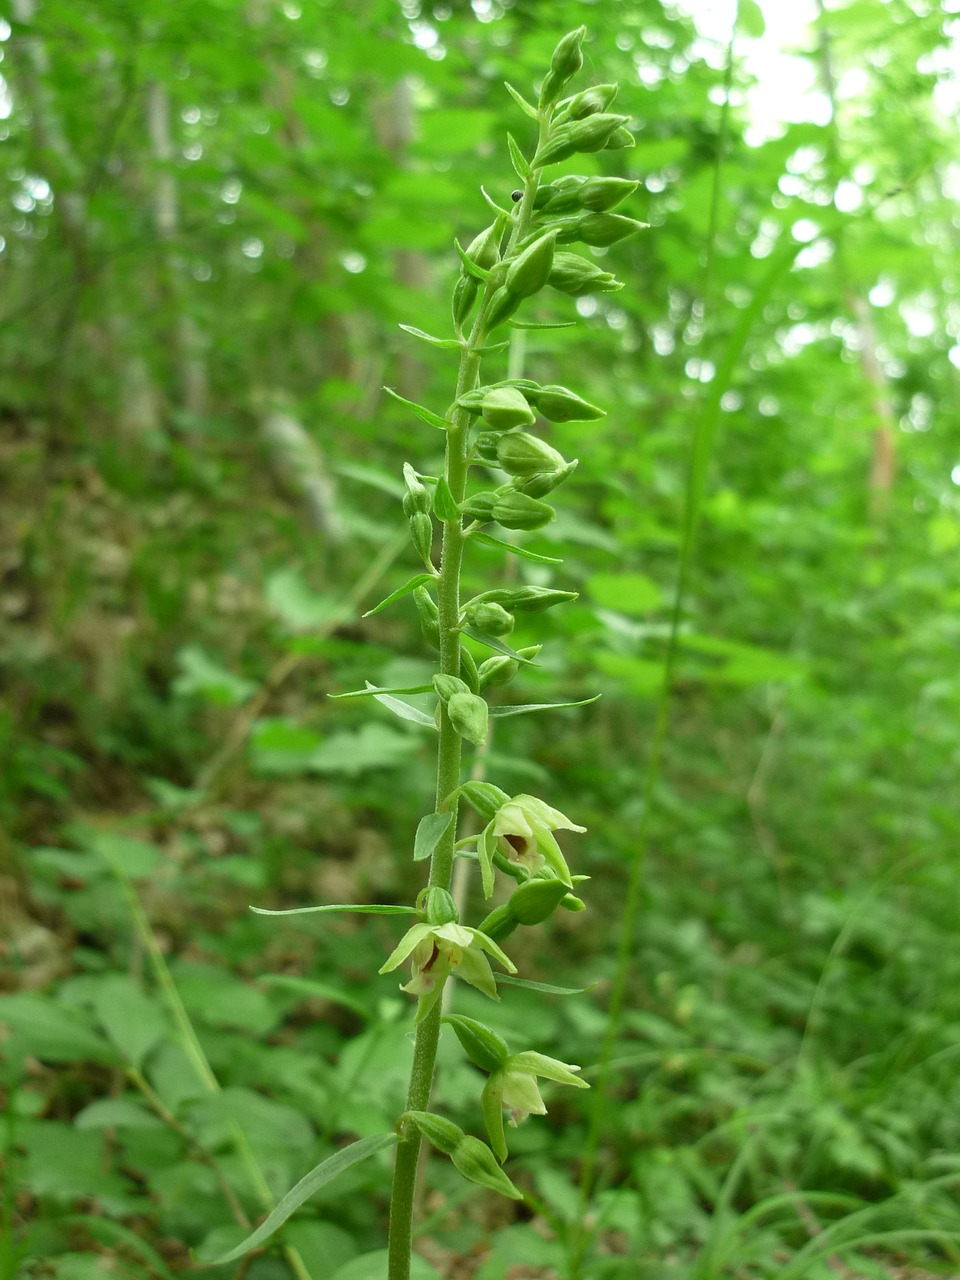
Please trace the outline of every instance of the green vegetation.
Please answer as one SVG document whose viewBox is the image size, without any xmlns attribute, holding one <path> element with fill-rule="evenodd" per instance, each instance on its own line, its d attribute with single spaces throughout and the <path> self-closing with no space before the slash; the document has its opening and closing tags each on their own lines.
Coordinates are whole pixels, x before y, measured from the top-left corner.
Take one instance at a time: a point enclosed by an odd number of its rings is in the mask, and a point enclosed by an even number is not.
<svg viewBox="0 0 960 1280">
<path fill-rule="evenodd" d="M 395 1152 L 433 1145 L 414 1200 L 412 1280 L 808 1280 L 955 1276 L 960 1270 L 960 870 L 956 863 L 960 500 L 958 173 L 952 124 L 960 24 L 954 0 L 849 0 L 824 6 L 797 58 L 819 85 L 813 124 L 763 120 L 748 98 L 764 20 L 749 0 L 720 44 L 660 2 L 359 6 L 14 0 L 2 37 L 0 424 L 0 1088 L 0 1278 L 168 1280 L 206 1262 L 211 1277 L 383 1280 Z M 447 1010 L 419 985 L 418 1040 L 437 1044 L 436 1089 L 409 1099 L 414 1007 L 393 966 L 450 927 L 448 887 L 476 945 Z M 429 590 L 459 502 L 476 523 L 462 567 L 462 655 L 449 637 L 454 601 Z M 527 823 L 554 874 L 509 889 L 499 840 Z M 496 218 L 541 220 L 502 281 L 484 279 L 506 242 L 481 234 L 483 190 Z M 459 831 L 436 787 L 437 694 L 447 747 L 464 745 Z M 549 105 L 572 91 L 587 132 L 542 137 L 516 97 Z M 543 79 L 559 36 L 587 23 L 583 71 L 570 89 Z M 474 318 L 494 315 L 482 381 L 456 367 Z M 444 459 L 440 425 L 478 445 L 470 489 Z M 498 1003 L 482 991 L 501 945 L 527 986 L 503 976 Z M 549 1111 L 505 1130 L 503 1108 L 539 1112 L 541 1088 Z M 622 210 L 651 229 L 620 240 Z M 587 909 L 556 912 L 557 885 Z"/>
</svg>

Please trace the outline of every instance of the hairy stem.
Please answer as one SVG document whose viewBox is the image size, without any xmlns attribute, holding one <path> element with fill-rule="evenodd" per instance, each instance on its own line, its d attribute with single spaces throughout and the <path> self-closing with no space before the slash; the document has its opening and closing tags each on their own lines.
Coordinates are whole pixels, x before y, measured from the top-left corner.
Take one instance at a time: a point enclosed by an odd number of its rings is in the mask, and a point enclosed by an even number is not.
<svg viewBox="0 0 960 1280">
<path fill-rule="evenodd" d="M 409 1280 L 417 1174 L 422 1138 L 417 1128 L 410 1125 L 398 1144 L 391 1201 L 388 1253 L 388 1280 Z M 441 674 L 460 676 L 460 579 L 466 536 L 462 518 L 444 521 L 438 595 Z M 418 1026 L 406 1110 L 429 1110 L 441 1022 L 441 1005 L 439 1001 Z M 457 406 L 451 412 L 447 438 L 444 475 L 456 502 L 464 501 L 467 481 L 469 412 Z M 482 355 L 488 336 L 486 314 L 493 291 L 488 283 L 469 337 L 461 351 L 455 399 L 478 385 Z M 450 723 L 445 704 L 441 702 L 436 798 L 438 807 L 459 785 L 461 767 L 461 738 Z M 457 830 L 457 805 L 449 804 L 455 818 L 432 855 L 429 884 L 447 890 L 451 887 Z M 516 212 L 507 250 L 507 255 L 529 230 L 540 170 L 534 170 L 524 183 L 524 194 Z M 544 115 L 540 122 L 540 141 L 544 140 L 549 120 Z"/>
</svg>

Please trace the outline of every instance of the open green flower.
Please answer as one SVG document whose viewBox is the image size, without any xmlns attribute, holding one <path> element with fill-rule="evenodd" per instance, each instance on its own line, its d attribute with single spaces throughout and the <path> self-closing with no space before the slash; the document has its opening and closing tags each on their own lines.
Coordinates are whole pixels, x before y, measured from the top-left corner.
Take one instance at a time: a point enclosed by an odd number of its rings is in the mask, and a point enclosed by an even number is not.
<svg viewBox="0 0 960 1280">
<path fill-rule="evenodd" d="M 492 1147 L 502 1163 L 508 1154 L 503 1123 L 504 1107 L 510 1111 L 508 1123 L 514 1128 L 529 1114 L 547 1114 L 537 1083 L 538 1077 L 579 1088 L 589 1088 L 588 1084 L 575 1074 L 580 1071 L 580 1066 L 564 1063 L 537 1052 L 529 1051 L 510 1056 L 500 1069 L 490 1075 L 482 1092 L 481 1101 L 486 1126 Z"/>
<path fill-rule="evenodd" d="M 499 946 L 479 930 L 451 922 L 437 926 L 423 923 L 412 926 L 378 972 L 382 974 L 395 969 L 409 957 L 412 961 L 412 979 L 400 988 L 419 998 L 416 1022 L 422 1021 L 440 997 L 445 980 L 453 971 L 460 978 L 494 1000 L 499 1000 L 493 973 L 486 953 L 490 954 L 510 973 L 516 973 L 516 968 Z"/>
<path fill-rule="evenodd" d="M 521 794 L 503 804 L 481 834 L 478 847 L 484 895 L 488 898 L 492 895 L 494 878 L 493 863 L 494 853 L 499 850 L 512 862 L 524 868 L 532 876 L 546 865 L 558 879 L 572 887 L 571 873 L 552 831 L 560 829 L 582 832 L 587 829 L 574 823 L 561 812 L 532 796 Z"/>
</svg>

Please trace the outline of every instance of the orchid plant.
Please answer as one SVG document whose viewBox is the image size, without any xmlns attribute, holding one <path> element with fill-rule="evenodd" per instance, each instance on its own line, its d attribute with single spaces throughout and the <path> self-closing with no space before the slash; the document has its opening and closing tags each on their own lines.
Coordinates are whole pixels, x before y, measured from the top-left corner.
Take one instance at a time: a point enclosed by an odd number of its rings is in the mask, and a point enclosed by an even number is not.
<svg viewBox="0 0 960 1280">
<path fill-rule="evenodd" d="M 578 1068 L 527 1048 L 514 1053 L 498 1033 L 474 1019 L 443 1011 L 442 994 L 450 977 L 466 982 L 494 1001 L 499 998 L 496 966 L 515 983 L 516 967 L 502 945 L 517 927 L 541 924 L 557 909 L 583 910 L 576 890 L 585 877 L 572 874 L 554 832 L 586 830 L 540 797 L 508 794 L 488 781 L 461 781 L 462 744 L 483 744 L 490 717 L 551 709 L 540 704 L 490 705 L 488 694 L 509 684 L 536 658 L 540 646 L 512 649 L 508 641 L 517 613 L 538 613 L 575 599 L 575 592 L 539 586 L 501 586 L 461 600 L 461 573 L 465 555 L 480 544 L 542 564 L 562 563 L 497 534 L 542 529 L 556 514 L 547 500 L 577 467 L 534 432 L 540 418 L 552 423 L 597 420 L 605 413 L 573 390 L 519 378 L 484 382 L 481 363 L 507 346 L 495 331 L 562 327 L 519 319 L 522 305 L 547 288 L 572 297 L 618 290 L 623 286 L 591 259 L 567 250 L 573 242 L 605 248 L 645 226 L 612 210 L 639 185 L 621 177 L 565 175 L 544 182 L 544 170 L 576 155 L 634 146 L 627 117 L 610 111 L 618 86 L 604 83 L 570 95 L 569 84 L 582 67 L 583 26 L 560 39 L 534 106 L 508 84 L 506 89 L 539 132 L 530 158 L 508 134 L 509 154 L 520 185 L 507 209 L 483 192 L 494 219 L 465 249 L 456 243 L 461 268 L 453 293 L 451 337 L 436 337 L 403 325 L 411 336 L 460 357 L 456 390 L 444 414 L 402 399 L 417 417 L 446 435 L 444 474 L 434 477 L 405 464 L 403 508 L 422 569 L 370 611 L 370 615 L 412 595 L 424 638 L 439 654 L 439 670 L 428 686 L 361 689 L 339 697 L 372 697 L 407 719 L 416 718 L 439 731 L 436 804 L 420 822 L 413 844 L 414 860 L 430 860 L 429 879 L 413 906 L 321 906 L 296 911 L 351 910 L 417 916 L 379 972 L 390 973 L 409 962 L 411 975 L 401 988 L 416 1000 L 414 1055 L 407 1102 L 393 1133 L 362 1139 L 309 1173 L 246 1242 L 219 1261 L 229 1261 L 269 1236 L 316 1187 L 357 1161 L 395 1142 L 397 1148 L 390 1216 L 388 1280 L 409 1278 L 415 1192 L 422 1138 L 447 1155 L 465 1177 L 518 1200 L 522 1195 L 501 1167 L 508 1154 L 504 1126 L 545 1111 L 537 1080 L 586 1089 Z M 469 1059 L 488 1076 L 479 1100 L 488 1143 L 429 1109 L 442 1023 L 451 1027 Z M 456 858 L 475 861 L 485 901 L 495 896 L 499 876 L 513 885 L 511 894 L 473 926 L 463 923 L 450 887 Z M 457 838 L 461 801 L 473 807 L 484 823 L 478 836 Z M 435 718 L 400 700 L 406 695 L 430 692 L 438 698 Z M 433 553 L 438 525 L 443 535 L 439 565 Z M 491 471 L 504 478 L 491 486 Z"/>
</svg>

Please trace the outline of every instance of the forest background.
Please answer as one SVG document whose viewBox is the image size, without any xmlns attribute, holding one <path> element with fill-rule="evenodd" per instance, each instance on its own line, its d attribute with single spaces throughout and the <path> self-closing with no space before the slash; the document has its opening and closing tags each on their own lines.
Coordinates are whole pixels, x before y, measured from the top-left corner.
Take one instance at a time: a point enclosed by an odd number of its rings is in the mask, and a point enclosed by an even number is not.
<svg viewBox="0 0 960 1280">
<path fill-rule="evenodd" d="M 576 868 L 592 875 L 589 912 L 563 918 L 526 958 L 538 978 L 592 991 L 573 999 L 513 999 L 498 1017 L 593 1078 L 620 946 L 631 966 L 607 1089 L 561 1099 L 517 1132 L 510 1173 L 529 1195 L 519 1210 L 458 1182 L 435 1160 L 418 1246 L 424 1277 L 568 1277 L 583 1234 L 578 1160 L 598 1124 L 600 1177 L 588 1200 L 588 1277 L 955 1276 L 960 1268 L 960 878 L 957 806 L 960 606 L 960 164 L 956 137 L 960 20 L 958 0 L 848 0 L 819 9 L 795 52 L 813 107 L 773 121 L 749 106 L 764 17 L 754 0 L 703 27 L 714 6 L 529 0 L 309 2 L 15 0 L 0 28 L 0 277 L 3 287 L 0 339 L 0 861 L 5 1100 L 0 1276 L 166 1278 L 189 1266 L 188 1248 L 213 1256 L 260 1212 L 251 1160 L 276 1198 L 346 1137 L 388 1129 L 402 1106 L 409 1010 L 393 976 L 372 977 L 396 938 L 391 925 L 263 921 L 246 906 L 411 898 L 421 878 L 409 858 L 418 817 L 431 804 L 431 736 L 373 703 L 337 704 L 325 695 L 360 685 L 418 683 L 427 669 L 412 607 L 360 621 L 362 612 L 415 569 L 397 504 L 402 462 L 428 463 L 433 437 L 381 388 L 443 408 L 452 368 L 398 329 L 401 322 L 446 335 L 455 254 L 486 222 L 480 184 L 502 203 L 515 183 L 502 139 L 527 127 L 501 82 L 527 92 L 560 34 L 586 21 L 589 80 L 616 81 L 639 141 L 615 165 L 643 183 L 629 210 L 652 229 L 601 254 L 627 288 L 578 301 L 576 329 L 513 336 L 511 369 L 566 383 L 610 410 L 603 422 L 554 427 L 552 440 L 581 463 L 556 521 L 528 545 L 566 547 L 562 569 L 522 562 L 522 579 L 581 592 L 557 620 L 525 701 L 604 697 L 591 707 L 502 721 L 481 763 L 511 791 L 544 789 L 587 826 Z M 285 1230 L 315 1276 L 375 1277 L 386 1201 L 386 1158 L 325 1189 Z M 466 1125 L 469 1069 L 448 1054 L 439 1102 Z M 246 1265 L 249 1280 L 289 1275 L 281 1252 Z M 639 915 L 621 932 L 629 878 L 640 886 Z"/>
</svg>

